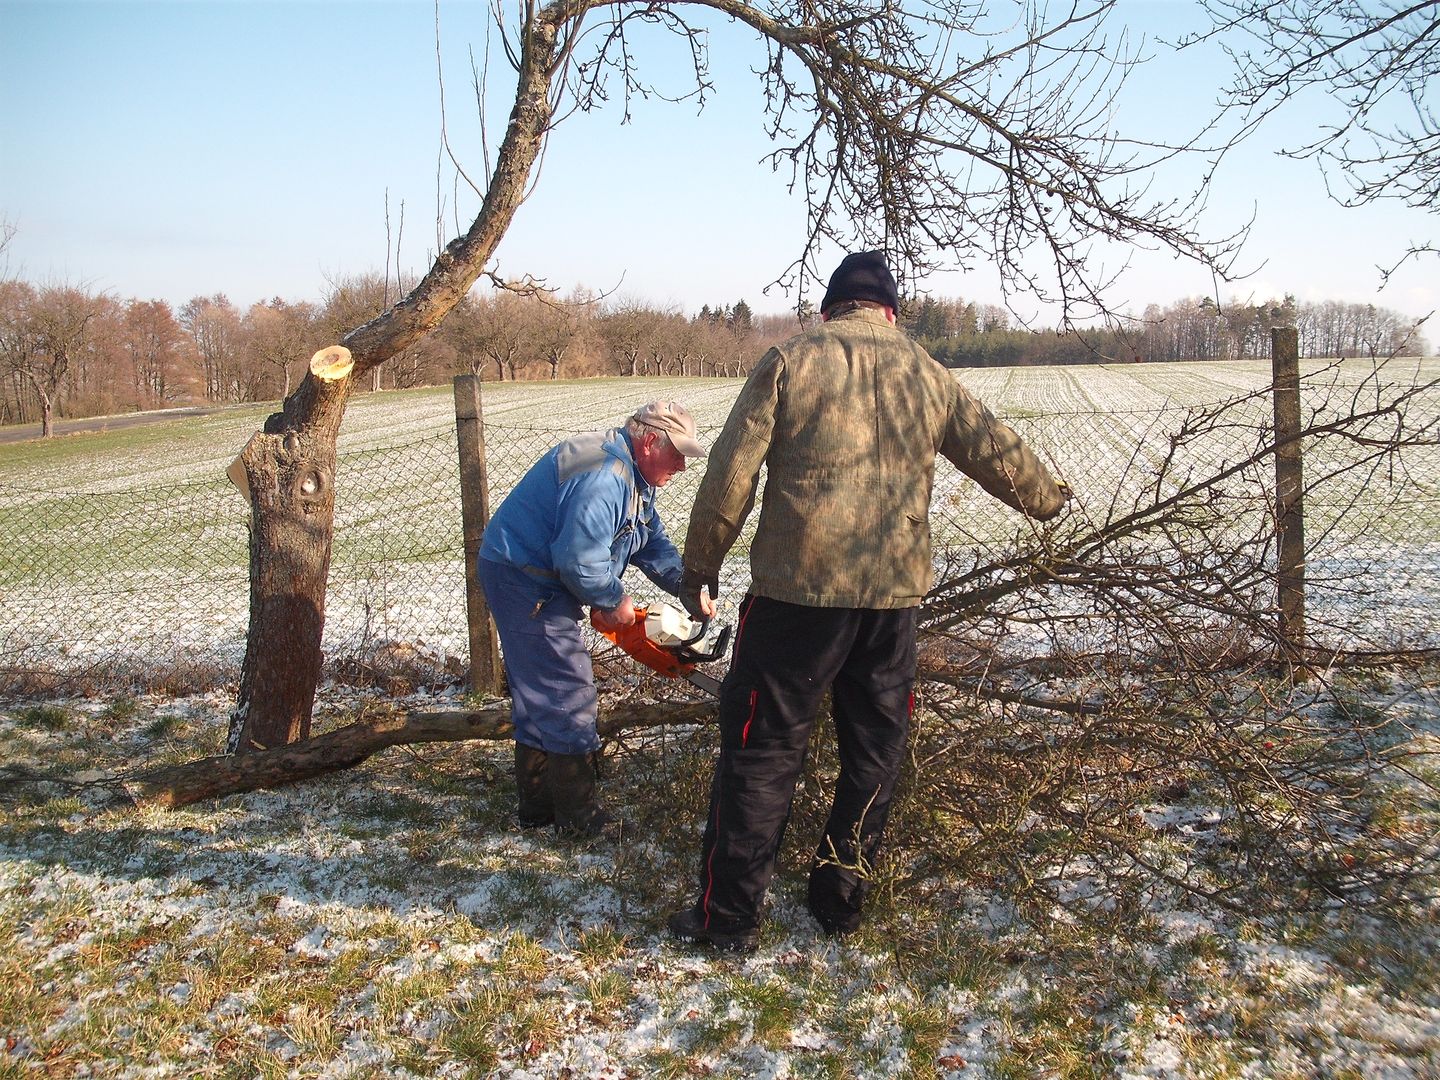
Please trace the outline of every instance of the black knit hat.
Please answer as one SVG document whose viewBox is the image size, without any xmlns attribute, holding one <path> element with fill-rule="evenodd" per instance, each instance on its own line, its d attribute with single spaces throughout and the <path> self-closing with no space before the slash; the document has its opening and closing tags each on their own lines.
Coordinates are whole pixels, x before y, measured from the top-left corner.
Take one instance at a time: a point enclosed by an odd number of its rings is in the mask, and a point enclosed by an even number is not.
<svg viewBox="0 0 1440 1080">
<path fill-rule="evenodd" d="M 898 287 L 887 263 L 884 253 L 879 250 L 847 254 L 832 275 L 820 307 L 822 313 L 834 305 L 846 300 L 866 300 L 879 303 L 899 311 Z"/>
</svg>

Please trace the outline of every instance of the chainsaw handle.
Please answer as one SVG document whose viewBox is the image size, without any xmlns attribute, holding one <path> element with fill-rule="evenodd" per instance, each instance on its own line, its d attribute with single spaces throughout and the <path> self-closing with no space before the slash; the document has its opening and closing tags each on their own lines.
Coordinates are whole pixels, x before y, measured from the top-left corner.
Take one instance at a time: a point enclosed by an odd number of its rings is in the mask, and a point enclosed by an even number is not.
<svg viewBox="0 0 1440 1080">
<path fill-rule="evenodd" d="M 688 643 L 676 647 L 676 655 L 684 662 L 690 664 L 711 662 L 723 656 L 731 634 L 732 627 L 725 625 L 717 636 L 714 646 L 707 652 L 700 652 L 690 647 Z M 697 635 L 691 642 L 699 639 Z"/>
</svg>

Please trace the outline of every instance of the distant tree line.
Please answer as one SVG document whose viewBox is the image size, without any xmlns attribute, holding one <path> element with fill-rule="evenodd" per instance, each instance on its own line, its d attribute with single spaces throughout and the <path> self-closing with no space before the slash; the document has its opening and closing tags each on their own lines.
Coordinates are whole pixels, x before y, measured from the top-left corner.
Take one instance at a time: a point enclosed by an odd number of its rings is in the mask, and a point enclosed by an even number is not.
<svg viewBox="0 0 1440 1080">
<path fill-rule="evenodd" d="M 101 415 L 186 404 L 272 401 L 284 398 L 303 375 L 312 352 L 337 341 L 345 331 L 379 314 L 405 290 L 376 276 L 336 282 L 321 303 L 287 301 L 278 297 L 241 308 L 224 295 L 194 297 L 177 311 L 166 301 L 123 299 L 72 286 L 0 281 L 0 424 L 41 422 L 47 433 L 54 418 Z M 772 343 L 793 334 L 799 325 L 795 317 L 755 316 L 745 301 L 705 308 L 693 317 L 638 300 L 598 298 L 582 290 L 563 298 L 500 292 L 468 295 L 435 333 L 374 371 L 369 389 L 433 386 L 467 371 L 495 381 L 629 375 L 740 376 Z"/>
<path fill-rule="evenodd" d="M 223 295 L 193 297 L 176 312 L 166 301 L 116 298 L 73 286 L 0 282 L 0 423 L 40 422 L 48 434 L 53 418 L 109 414 L 181 404 L 274 401 L 288 395 L 312 353 L 384 310 L 408 286 L 373 275 L 335 282 L 322 302 L 290 302 L 278 297 L 241 308 Z M 632 298 L 599 297 L 582 289 L 563 297 L 472 291 L 434 333 L 373 372 L 370 389 L 432 386 L 466 371 L 494 381 L 623 375 L 742 376 L 769 346 L 819 317 L 809 305 L 787 316 L 757 316 L 745 300 L 704 306 L 695 315 Z M 1412 320 L 1385 308 L 1339 303 L 1300 304 L 1288 296 L 1276 303 L 1218 305 L 1208 298 L 1147 307 L 1142 317 L 1115 328 L 1059 332 L 1018 327 L 1004 308 L 930 296 L 911 303 L 901 322 L 939 361 L 953 367 L 1236 359 L 1266 355 L 1272 325 L 1296 325 L 1304 355 L 1315 357 L 1421 354 L 1429 348 Z"/>
<path fill-rule="evenodd" d="M 913 306 L 906 327 L 940 361 L 950 367 L 974 367 L 1244 359 L 1268 356 L 1271 328 L 1290 325 L 1298 328 L 1301 355 L 1308 358 L 1427 355 L 1429 347 L 1417 321 L 1397 312 L 1372 305 L 1335 302 L 1299 303 L 1289 294 L 1281 300 L 1256 304 L 1233 302 L 1222 307 L 1209 297 L 1180 300 L 1166 307 L 1150 304 L 1139 319 L 1122 320 L 1113 327 L 1058 332 L 1016 326 L 1006 308 L 926 297 Z"/>
</svg>

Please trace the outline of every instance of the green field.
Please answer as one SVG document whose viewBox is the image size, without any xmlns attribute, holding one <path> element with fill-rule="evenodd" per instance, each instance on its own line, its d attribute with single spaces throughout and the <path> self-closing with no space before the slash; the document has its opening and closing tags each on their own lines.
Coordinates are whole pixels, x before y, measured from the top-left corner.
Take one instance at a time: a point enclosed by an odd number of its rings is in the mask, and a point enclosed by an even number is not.
<svg viewBox="0 0 1440 1080">
<path fill-rule="evenodd" d="M 270 409 L 255 407 L 119 430 L 0 445 L 0 643 L 76 667 L 118 653 L 200 657 L 233 664 L 248 617 L 246 506 L 223 472 Z M 1259 362 L 974 370 L 956 373 L 966 386 L 1012 423 L 1078 494 L 1062 528 L 1078 536 L 1154 502 L 1263 448 L 1269 423 L 1268 366 Z M 390 641 L 420 643 L 440 658 L 464 656 L 463 574 L 452 390 L 442 387 L 357 396 L 343 424 L 326 649 L 338 656 Z M 1374 450 L 1362 439 L 1314 439 L 1307 448 L 1307 476 L 1319 482 L 1306 498 L 1316 566 L 1333 577 L 1352 575 L 1363 565 L 1390 593 L 1404 623 L 1432 599 L 1440 530 L 1440 457 L 1432 440 L 1362 469 L 1354 465 Z M 547 447 L 571 433 L 616 424 L 643 399 L 673 396 L 694 410 L 707 441 L 718 431 L 741 384 L 737 379 L 608 379 L 488 384 L 483 389 L 492 506 Z M 952 563 L 979 552 L 1036 542 L 1030 526 L 941 461 L 931 516 L 937 547 Z M 1440 360 L 1309 365 L 1304 392 L 1306 414 L 1324 417 L 1367 408 L 1406 387 L 1440 376 Z M 1226 511 L 1191 528 L 1254 534 L 1270 512 L 1272 480 L 1264 461 L 1238 475 L 1225 490 Z M 660 509 L 678 542 L 702 469 L 688 470 L 667 489 Z M 748 575 L 743 536 L 725 570 L 727 598 L 739 596 Z M 1428 390 L 1407 403 L 1407 423 L 1434 423 L 1422 413 L 1440 414 L 1440 392 Z M 1177 439 L 1201 409 L 1227 403 L 1202 429 Z M 1364 434 L 1381 435 L 1398 420 L 1382 415 Z"/>
</svg>

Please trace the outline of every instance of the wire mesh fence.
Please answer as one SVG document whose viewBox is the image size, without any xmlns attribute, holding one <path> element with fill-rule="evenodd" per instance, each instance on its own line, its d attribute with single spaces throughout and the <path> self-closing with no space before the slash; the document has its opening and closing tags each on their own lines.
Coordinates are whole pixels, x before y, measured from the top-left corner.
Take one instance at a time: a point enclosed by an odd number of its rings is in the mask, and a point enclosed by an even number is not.
<svg viewBox="0 0 1440 1080">
<path fill-rule="evenodd" d="M 1101 414 L 1057 412 L 1011 419 L 1076 492 L 1076 505 L 1054 526 L 1037 526 L 1005 510 L 941 461 L 931 516 L 937 551 L 937 585 L 927 605 L 929 627 L 1010 650 L 1021 662 L 1060 653 L 1120 653 L 1147 664 L 1163 654 L 1180 661 L 1218 636 L 1246 635 L 1248 648 L 1278 647 L 1276 478 L 1268 400 L 1237 399 L 1215 406 Z M 1399 388 L 1400 407 L 1380 421 L 1348 406 L 1338 410 L 1332 388 L 1313 388 L 1309 397 L 1305 445 L 1305 645 L 1316 658 L 1429 650 L 1440 643 L 1440 492 L 1429 478 L 1440 475 L 1440 395 Z"/>
<path fill-rule="evenodd" d="M 248 504 L 221 475 L 213 480 L 112 492 L 6 490 L 0 493 L 0 686 L 16 689 L 113 685 L 190 689 L 233 683 L 239 676 L 249 617 Z M 464 673 L 466 621 L 454 428 L 423 438 L 345 455 L 341 461 L 324 647 L 331 672 L 358 675 L 368 668 L 412 670 L 439 679 Z"/>
<path fill-rule="evenodd" d="M 1041 526 L 1000 505 L 942 459 L 937 464 L 932 513 L 937 586 L 926 613 L 927 625 L 951 635 L 982 635 L 1021 656 L 1099 648 L 1183 651 L 1224 626 L 1241 607 L 1263 619 L 1274 613 L 1274 481 L 1268 396 L 1257 392 L 1206 408 L 1163 407 L 1134 411 L 1000 411 L 1078 495 L 1072 509 L 1055 524 Z M 12 692 L 122 685 L 181 690 L 228 685 L 238 679 L 248 620 L 248 505 L 221 475 L 212 480 L 109 491 L 0 489 L 0 688 Z M 1306 388 L 1307 625 L 1316 648 L 1339 651 L 1432 648 L 1440 644 L 1440 449 L 1440 393 L 1413 385 L 1394 387 L 1361 377 Z M 341 456 L 324 646 L 330 674 L 403 686 L 459 680 L 469 664 L 457 441 L 452 428 Z M 617 420 L 614 401 L 559 425 L 529 425 L 511 414 L 489 422 L 485 438 L 492 508 L 549 447 L 578 431 L 612 426 Z M 703 468 L 678 475 L 662 494 L 658 510 L 679 545 Z M 729 622 L 749 579 L 748 550 L 758 511 L 731 553 L 722 575 L 721 618 Z M 638 679 L 624 664 L 608 664 L 601 648 L 601 678 Z M 637 600 L 664 599 L 641 575 L 630 575 Z"/>
</svg>

